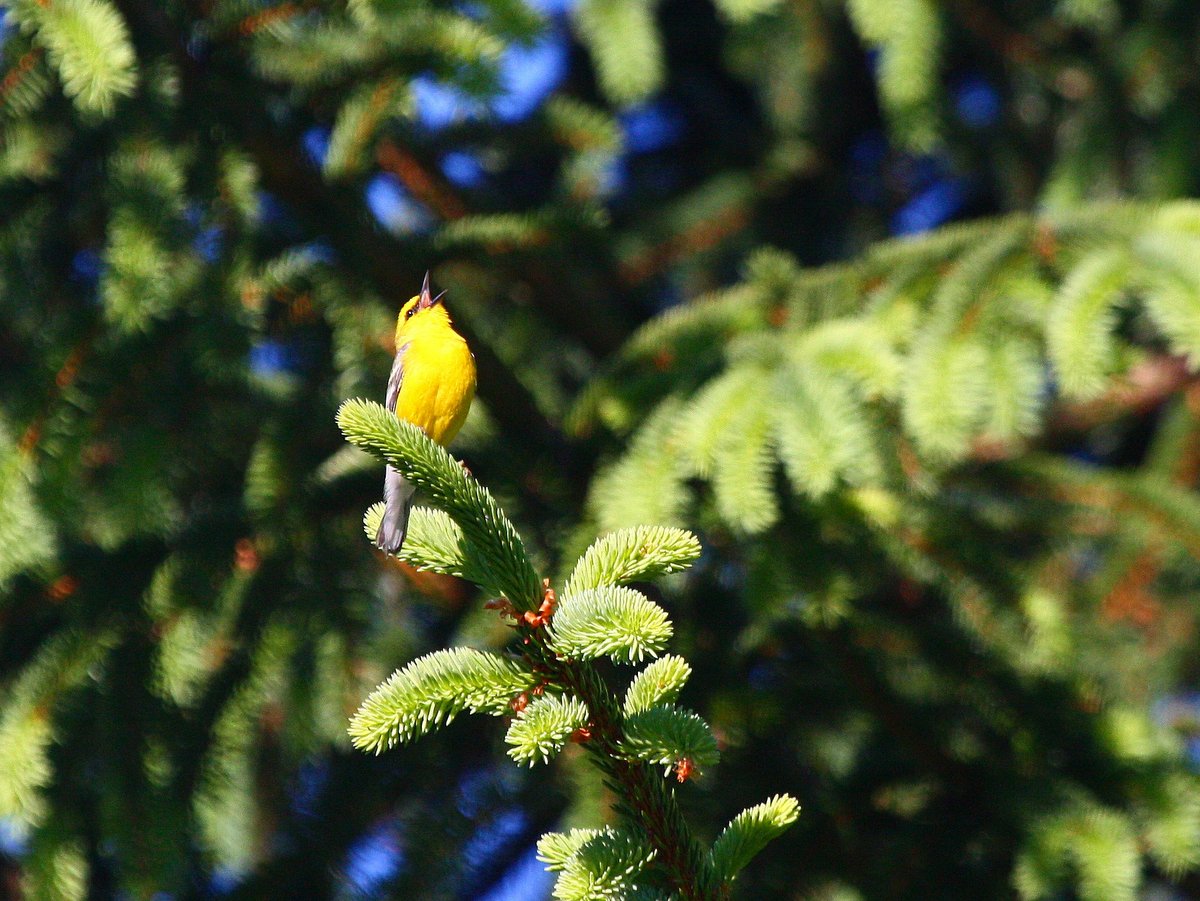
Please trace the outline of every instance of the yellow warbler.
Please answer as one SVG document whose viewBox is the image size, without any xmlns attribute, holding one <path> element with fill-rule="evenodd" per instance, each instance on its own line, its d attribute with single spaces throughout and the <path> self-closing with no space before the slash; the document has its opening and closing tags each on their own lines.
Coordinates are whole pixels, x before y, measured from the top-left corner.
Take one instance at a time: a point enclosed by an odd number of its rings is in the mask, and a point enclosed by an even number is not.
<svg viewBox="0 0 1200 901">
<path fill-rule="evenodd" d="M 444 446 L 456 435 L 465 420 L 475 392 L 476 374 L 474 359 L 464 339 L 454 329 L 442 299 L 444 293 L 431 297 L 427 272 L 419 295 L 412 298 L 401 308 L 396 327 L 396 353 L 387 387 L 386 406 L 399 418 L 419 427 L 435 442 Z M 385 509 L 376 536 L 376 543 L 383 551 L 394 554 L 399 551 L 404 541 L 415 488 L 393 467 L 387 466 L 385 480 Z"/>
</svg>

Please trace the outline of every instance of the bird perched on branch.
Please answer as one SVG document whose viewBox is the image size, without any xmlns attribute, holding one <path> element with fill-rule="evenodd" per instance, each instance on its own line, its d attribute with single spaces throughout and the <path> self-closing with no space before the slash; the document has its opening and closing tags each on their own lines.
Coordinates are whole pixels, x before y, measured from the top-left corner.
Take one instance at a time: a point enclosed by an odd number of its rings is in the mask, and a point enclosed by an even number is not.
<svg viewBox="0 0 1200 901">
<path fill-rule="evenodd" d="M 444 446 L 456 435 L 465 420 L 475 392 L 476 374 L 474 359 L 464 339 L 455 331 L 442 299 L 445 291 L 435 297 L 430 294 L 429 277 L 427 272 L 420 292 L 403 306 L 398 317 L 396 332 L 396 353 L 387 387 L 386 407 L 398 417 L 420 428 L 434 441 Z M 394 468 L 388 465 L 385 478 L 385 509 L 376 536 L 376 544 L 387 553 L 398 553 L 404 541 L 415 488 Z"/>
</svg>

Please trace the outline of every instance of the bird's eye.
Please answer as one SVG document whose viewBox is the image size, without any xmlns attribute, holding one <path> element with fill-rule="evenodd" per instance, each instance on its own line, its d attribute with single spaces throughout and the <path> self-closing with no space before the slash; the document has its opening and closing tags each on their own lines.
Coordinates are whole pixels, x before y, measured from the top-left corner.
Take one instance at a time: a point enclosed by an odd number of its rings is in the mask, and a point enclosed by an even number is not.
<svg viewBox="0 0 1200 901">
<path fill-rule="evenodd" d="M 409 319 L 414 315 L 416 311 L 416 307 L 414 306 L 407 311 L 405 315 L 405 319 Z"/>
</svg>

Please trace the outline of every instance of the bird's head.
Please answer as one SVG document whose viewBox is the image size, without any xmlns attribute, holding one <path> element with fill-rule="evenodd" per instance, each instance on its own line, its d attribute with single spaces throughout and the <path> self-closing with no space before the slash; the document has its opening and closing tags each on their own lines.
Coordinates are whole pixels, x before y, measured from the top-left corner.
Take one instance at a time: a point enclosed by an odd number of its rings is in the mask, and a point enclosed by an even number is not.
<svg viewBox="0 0 1200 901">
<path fill-rule="evenodd" d="M 435 296 L 431 295 L 429 284 L 429 275 L 427 271 L 420 293 L 405 303 L 398 316 L 396 333 L 397 345 L 404 343 L 403 339 L 425 328 L 449 325 L 449 316 L 442 301 L 444 291 Z"/>
</svg>

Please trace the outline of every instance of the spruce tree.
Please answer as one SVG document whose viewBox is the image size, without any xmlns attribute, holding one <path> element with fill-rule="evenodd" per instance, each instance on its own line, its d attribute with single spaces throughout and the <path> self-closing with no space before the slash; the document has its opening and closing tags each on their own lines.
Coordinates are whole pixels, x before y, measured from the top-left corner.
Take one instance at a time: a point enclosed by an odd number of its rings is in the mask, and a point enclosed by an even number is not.
<svg viewBox="0 0 1200 901">
<path fill-rule="evenodd" d="M 0 23 L 0 834 L 6 879 L 27 897 L 478 897 L 534 855 L 553 897 L 1051 898 L 1134 899 L 1156 887 L 1195 892 L 1200 851 L 1192 687 L 1200 545 L 1200 274 L 1200 121 L 1191 45 L 1200 13 L 1190 1 L 1040 0 L 1036 3 L 724 0 L 488 0 L 462 5 L 384 0 L 12 0 Z M 395 313 L 431 268 L 478 360 L 481 395 L 451 459 L 375 407 L 388 375 Z M 400 561 L 370 549 L 383 458 L 409 469 L 424 492 Z"/>
</svg>

